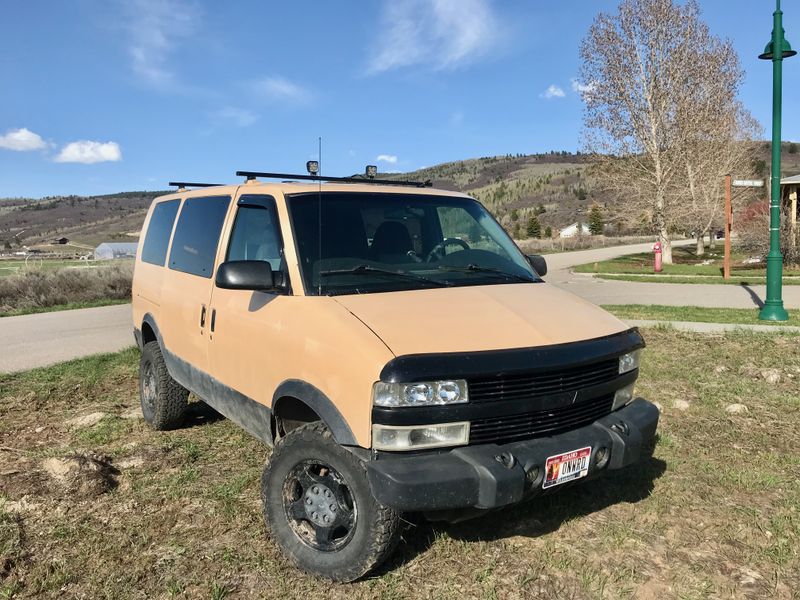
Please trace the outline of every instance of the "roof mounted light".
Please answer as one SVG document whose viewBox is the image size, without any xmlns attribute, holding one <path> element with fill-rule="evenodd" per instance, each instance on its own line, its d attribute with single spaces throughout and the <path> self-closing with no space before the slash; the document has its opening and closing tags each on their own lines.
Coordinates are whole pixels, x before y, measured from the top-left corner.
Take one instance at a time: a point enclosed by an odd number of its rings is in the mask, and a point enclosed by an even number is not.
<svg viewBox="0 0 800 600">
<path fill-rule="evenodd" d="M 319 162 L 315 160 L 309 160 L 306 164 L 306 169 L 310 175 L 317 175 L 319 172 Z"/>
<path fill-rule="evenodd" d="M 367 165 L 366 168 L 365 173 L 366 177 L 370 179 L 374 179 L 376 176 L 378 171 L 376 165 Z"/>
</svg>

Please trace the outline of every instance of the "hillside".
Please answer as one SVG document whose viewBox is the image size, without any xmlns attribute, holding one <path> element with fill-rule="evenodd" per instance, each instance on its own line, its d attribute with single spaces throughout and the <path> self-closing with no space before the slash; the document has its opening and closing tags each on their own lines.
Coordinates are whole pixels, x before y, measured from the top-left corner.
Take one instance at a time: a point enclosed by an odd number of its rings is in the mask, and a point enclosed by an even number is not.
<svg viewBox="0 0 800 600">
<path fill-rule="evenodd" d="M 385 173 L 380 176 L 402 180 L 431 180 L 436 187 L 467 192 L 483 202 L 512 234 L 519 228 L 523 235 L 529 217 L 537 213 L 543 231 L 549 226 L 555 231 L 578 220 L 587 221 L 589 209 L 594 202 L 600 205 L 610 234 L 639 234 L 642 227 L 642 215 L 631 215 L 617 198 L 596 189 L 591 172 L 592 156 L 579 153 L 552 152 L 543 154 L 484 157 L 450 162 L 403 174 Z M 93 197 L 73 196 L 49 197 L 40 199 L 0 198 L 0 246 L 41 245 L 65 236 L 80 246 L 92 247 L 103 241 L 130 241 L 138 235 L 147 207 L 155 196 L 165 193 L 161 191 L 133 191 Z M 800 174 L 800 152 L 799 145 L 786 142 L 783 148 L 783 175 Z M 754 171 L 762 176 L 768 171 L 770 147 L 768 142 L 758 142 L 753 163 Z M 79 249 L 61 246 L 65 252 Z"/>
</svg>

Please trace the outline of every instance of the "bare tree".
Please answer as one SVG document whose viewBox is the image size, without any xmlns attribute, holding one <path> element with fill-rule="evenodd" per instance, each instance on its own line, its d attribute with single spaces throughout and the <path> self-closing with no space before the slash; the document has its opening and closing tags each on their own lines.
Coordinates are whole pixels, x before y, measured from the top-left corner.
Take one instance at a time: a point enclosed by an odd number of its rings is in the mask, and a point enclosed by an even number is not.
<svg viewBox="0 0 800 600">
<path fill-rule="evenodd" d="M 751 177 L 753 140 L 760 131 L 760 124 L 737 102 L 701 107 L 682 118 L 682 122 L 686 124 L 685 131 L 692 132 L 682 140 L 680 157 L 684 170 L 684 177 L 677 180 L 672 192 L 674 196 L 673 205 L 680 208 L 681 220 L 687 231 L 692 231 L 696 238 L 696 255 L 704 255 L 704 236 L 709 235 L 713 245 L 714 226 L 721 224 L 724 218 L 724 177 L 729 174 L 740 177 Z"/>
<path fill-rule="evenodd" d="M 731 137 L 729 110 L 734 107 L 741 113 L 735 99 L 742 76 L 736 55 L 729 43 L 715 38 L 700 19 L 697 1 L 691 0 L 681 5 L 669 0 L 622 0 L 616 14 L 598 14 L 581 47 L 581 77 L 584 83 L 585 123 L 588 149 L 603 157 L 599 173 L 600 184 L 622 196 L 630 209 L 648 217 L 663 249 L 663 262 L 672 263 L 671 234 L 686 227 L 687 198 L 691 198 L 688 173 L 692 169 L 694 185 L 720 166 L 714 161 L 714 168 L 705 165 L 710 147 L 719 158 L 720 140 Z M 721 117 L 710 124 L 697 116 L 701 113 L 712 114 L 712 107 L 720 98 L 724 99 L 714 115 Z M 703 194 L 696 188 L 697 214 L 703 213 L 699 204 L 715 202 L 717 197 Z M 719 76 L 726 77 L 722 85 L 717 86 Z M 692 107 L 702 107 L 701 111 L 693 112 Z"/>
</svg>

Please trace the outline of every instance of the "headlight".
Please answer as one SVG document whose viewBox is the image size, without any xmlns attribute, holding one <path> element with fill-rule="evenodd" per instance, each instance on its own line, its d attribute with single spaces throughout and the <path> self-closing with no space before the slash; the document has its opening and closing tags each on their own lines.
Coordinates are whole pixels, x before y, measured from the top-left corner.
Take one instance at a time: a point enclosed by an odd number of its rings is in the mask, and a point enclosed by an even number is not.
<svg viewBox="0 0 800 600">
<path fill-rule="evenodd" d="M 376 450 L 401 451 L 461 445 L 468 444 L 470 426 L 469 422 L 458 422 L 454 423 L 409 426 L 394 426 L 374 424 L 372 428 L 372 447 Z"/>
<path fill-rule="evenodd" d="M 616 391 L 614 397 L 613 407 L 612 410 L 615 410 L 624 406 L 631 402 L 633 398 L 634 392 L 634 384 L 630 384 Z"/>
<path fill-rule="evenodd" d="M 631 352 L 624 354 L 619 357 L 619 374 L 623 374 L 631 371 L 639 367 L 641 350 L 640 348 Z"/>
<path fill-rule="evenodd" d="M 373 402 L 375 406 L 389 407 L 442 405 L 464 403 L 468 401 L 467 381 L 463 380 L 444 380 L 439 381 L 408 383 L 394 383 L 376 382 L 373 387 Z"/>
</svg>

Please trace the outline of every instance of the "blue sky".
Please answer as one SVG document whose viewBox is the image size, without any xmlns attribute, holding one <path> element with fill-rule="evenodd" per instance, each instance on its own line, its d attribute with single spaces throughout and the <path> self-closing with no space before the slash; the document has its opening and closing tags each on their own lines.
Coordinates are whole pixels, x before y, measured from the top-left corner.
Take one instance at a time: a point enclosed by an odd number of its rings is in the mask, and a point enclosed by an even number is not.
<svg viewBox="0 0 800 600">
<path fill-rule="evenodd" d="M 234 182 L 237 168 L 302 172 L 305 161 L 316 156 L 317 136 L 323 136 L 323 172 L 337 175 L 361 172 L 366 163 L 378 163 L 382 170 L 406 171 L 451 160 L 487 155 L 579 148 L 582 106 L 572 82 L 579 69 L 578 46 L 598 10 L 612 11 L 617 2 L 606 0 L 559 2 L 540 0 L 402 0 L 357 2 L 353 0 L 292 2 L 171 0 L 28 0 L 4 3 L 0 34 L 0 196 L 39 196 L 57 194 L 95 194 L 138 189 L 164 189 L 170 179 Z M 741 98 L 768 131 L 771 102 L 771 66 L 756 58 L 770 37 L 773 3 L 767 0 L 700 0 L 703 15 L 715 33 L 733 40 L 747 74 Z M 800 57 L 784 63 L 784 139 L 800 139 Z M 800 2 L 784 1 L 786 37 L 800 47 Z"/>
</svg>

